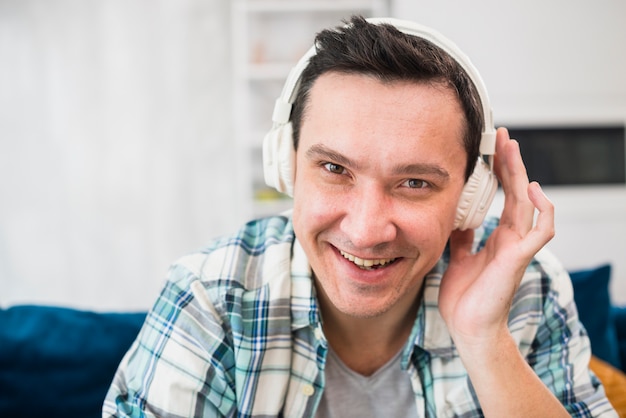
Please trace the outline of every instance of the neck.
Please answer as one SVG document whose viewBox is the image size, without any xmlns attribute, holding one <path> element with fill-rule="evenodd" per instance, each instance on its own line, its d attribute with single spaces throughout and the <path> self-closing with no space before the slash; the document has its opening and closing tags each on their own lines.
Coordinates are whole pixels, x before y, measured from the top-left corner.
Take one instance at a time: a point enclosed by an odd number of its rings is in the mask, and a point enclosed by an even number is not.
<svg viewBox="0 0 626 418">
<path fill-rule="evenodd" d="M 389 361 L 407 342 L 414 324 L 421 298 L 421 292 L 408 307 L 399 307 L 376 317 L 363 318 L 346 315 L 335 308 L 321 291 L 319 291 L 324 333 L 331 347 L 347 367 L 364 376 L 369 376 Z"/>
</svg>

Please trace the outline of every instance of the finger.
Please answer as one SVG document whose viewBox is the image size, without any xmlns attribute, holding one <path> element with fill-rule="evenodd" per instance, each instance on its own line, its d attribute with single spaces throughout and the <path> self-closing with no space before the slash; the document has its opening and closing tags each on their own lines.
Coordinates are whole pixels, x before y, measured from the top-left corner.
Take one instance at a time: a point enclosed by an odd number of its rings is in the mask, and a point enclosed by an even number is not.
<svg viewBox="0 0 626 418">
<path fill-rule="evenodd" d="M 555 236 L 554 211 L 554 206 L 550 199 L 546 196 L 541 187 L 536 181 L 529 184 L 528 191 L 529 198 L 538 211 L 537 219 L 534 226 L 524 239 L 527 251 L 534 254 L 549 242 Z"/>
<path fill-rule="evenodd" d="M 496 137 L 496 150 L 494 158 L 494 170 L 496 175 L 502 184 L 502 182 L 505 176 L 508 177 L 508 173 L 506 170 L 506 158 L 505 154 L 504 149 L 505 144 L 510 140 L 509 134 L 507 129 L 503 127 L 497 128 Z"/>
<path fill-rule="evenodd" d="M 529 198 L 535 207 L 542 213 L 550 214 L 553 218 L 554 212 L 554 205 L 545 193 L 539 183 L 534 181 L 529 184 L 528 189 L 528 194 Z"/>
<path fill-rule="evenodd" d="M 498 143 L 499 162 L 498 166 L 499 170 L 500 180 L 505 198 L 504 207 L 501 219 L 501 224 L 514 228 L 520 235 L 525 235 L 532 227 L 534 207 L 528 195 L 528 186 L 529 182 L 525 166 L 522 160 L 519 143 L 512 139 L 508 138 L 508 132 L 503 132 L 500 136 Z"/>
</svg>

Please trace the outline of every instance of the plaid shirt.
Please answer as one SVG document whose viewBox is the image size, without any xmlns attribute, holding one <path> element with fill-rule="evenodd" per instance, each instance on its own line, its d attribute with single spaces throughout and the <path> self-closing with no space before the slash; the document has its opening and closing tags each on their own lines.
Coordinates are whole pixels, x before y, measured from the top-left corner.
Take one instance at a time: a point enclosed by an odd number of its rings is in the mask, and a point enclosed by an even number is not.
<svg viewBox="0 0 626 418">
<path fill-rule="evenodd" d="M 248 223 L 237 235 L 217 240 L 207 249 L 183 258 L 171 268 L 169 278 L 136 340 L 122 361 L 104 403 L 103 416 L 130 417 L 313 417 L 324 388 L 324 371 L 327 349 L 310 269 L 306 256 L 295 238 L 290 217 L 276 216 Z M 511 309 L 509 327 L 522 353 L 541 379 L 575 417 L 617 417 L 607 400 L 599 383 L 589 372 L 590 344 L 578 320 L 569 276 L 547 252 L 541 251 L 528 268 Z M 445 253 L 437 266 L 425 277 L 423 298 L 411 336 L 402 354 L 402 366 L 410 376 L 419 415 L 427 417 L 481 417 L 482 411 L 465 370 L 437 307 L 439 283 L 447 265 Z M 480 247 L 497 222 L 490 219 L 476 234 L 476 247 Z"/>
</svg>

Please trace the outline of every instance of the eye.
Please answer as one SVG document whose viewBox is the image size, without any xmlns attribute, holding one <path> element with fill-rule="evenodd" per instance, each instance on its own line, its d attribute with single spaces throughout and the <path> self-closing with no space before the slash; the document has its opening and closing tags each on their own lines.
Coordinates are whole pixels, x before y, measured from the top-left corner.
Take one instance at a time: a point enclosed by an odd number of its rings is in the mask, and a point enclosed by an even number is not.
<svg viewBox="0 0 626 418">
<path fill-rule="evenodd" d="M 344 167 L 340 165 L 332 163 L 325 163 L 324 165 L 325 169 L 332 173 L 337 174 L 343 174 L 345 171 Z"/>
<path fill-rule="evenodd" d="M 417 179 L 410 179 L 406 181 L 405 182 L 406 187 L 413 189 L 421 189 L 429 187 L 430 185 L 429 183 L 423 180 Z"/>
</svg>

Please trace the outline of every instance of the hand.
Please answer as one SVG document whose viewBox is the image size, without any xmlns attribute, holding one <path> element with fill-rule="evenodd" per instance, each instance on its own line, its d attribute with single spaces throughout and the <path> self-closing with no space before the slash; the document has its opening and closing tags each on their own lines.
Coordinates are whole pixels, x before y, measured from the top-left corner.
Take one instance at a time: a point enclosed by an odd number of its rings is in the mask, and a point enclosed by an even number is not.
<svg viewBox="0 0 626 418">
<path fill-rule="evenodd" d="M 517 141 L 511 140 L 506 128 L 500 128 L 497 132 L 494 170 L 501 183 L 505 198 L 504 205 L 499 225 L 487 240 L 485 247 L 475 254 L 471 252 L 474 235 L 473 230 L 453 231 L 450 237 L 450 264 L 442 279 L 439 298 L 440 311 L 455 342 L 476 345 L 492 344 L 498 337 L 508 333 L 507 322 L 511 303 L 526 268 L 533 257 L 554 235 L 554 207 L 536 182 L 530 183 L 521 156 Z M 535 210 L 539 211 L 534 225 Z"/>
</svg>

